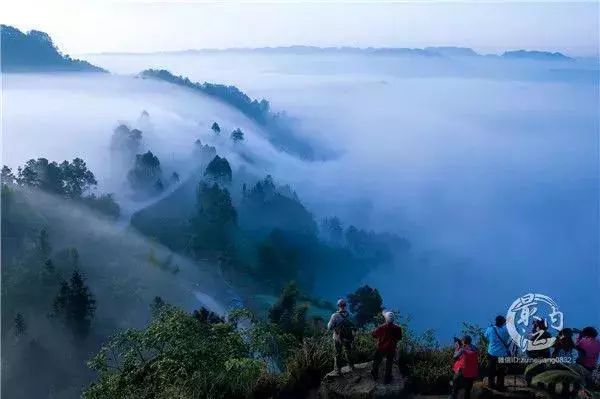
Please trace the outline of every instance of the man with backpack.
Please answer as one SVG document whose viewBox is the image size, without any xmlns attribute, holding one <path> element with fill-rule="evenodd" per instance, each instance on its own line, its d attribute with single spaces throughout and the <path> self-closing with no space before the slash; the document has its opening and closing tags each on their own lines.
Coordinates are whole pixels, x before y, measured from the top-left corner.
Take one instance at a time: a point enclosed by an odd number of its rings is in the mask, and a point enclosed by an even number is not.
<svg viewBox="0 0 600 399">
<path fill-rule="evenodd" d="M 497 316 L 495 320 L 495 325 L 490 325 L 485 332 L 485 337 L 488 342 L 488 346 L 487 350 L 488 354 L 488 385 L 490 389 L 504 390 L 504 380 L 505 372 L 504 365 L 499 363 L 499 358 L 509 356 L 510 351 L 509 348 L 510 337 L 506 325 L 506 319 L 502 316 Z"/>
<path fill-rule="evenodd" d="M 372 332 L 372 336 L 377 339 L 377 349 L 375 355 L 371 372 L 374 379 L 377 380 L 380 365 L 384 358 L 386 359 L 386 364 L 384 382 L 386 384 L 390 383 L 392 379 L 392 370 L 397 344 L 402 338 L 402 328 L 394 323 L 394 313 L 386 310 L 383 314 L 385 322 Z"/>
<path fill-rule="evenodd" d="M 350 315 L 346 309 L 346 301 L 343 299 L 339 299 L 337 303 L 338 311 L 333 313 L 328 324 L 328 330 L 333 331 L 333 337 L 335 353 L 335 369 L 338 374 L 341 374 L 342 351 L 345 350 L 346 358 L 350 368 L 354 370 L 353 355 L 353 348 L 352 348 L 354 339 L 353 330 L 353 324 L 350 319 Z"/>
</svg>

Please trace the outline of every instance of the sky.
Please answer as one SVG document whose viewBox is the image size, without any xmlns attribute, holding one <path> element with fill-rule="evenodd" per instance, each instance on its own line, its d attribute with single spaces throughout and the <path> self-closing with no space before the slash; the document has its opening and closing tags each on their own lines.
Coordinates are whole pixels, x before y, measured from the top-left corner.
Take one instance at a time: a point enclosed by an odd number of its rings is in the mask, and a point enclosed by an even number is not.
<svg viewBox="0 0 600 399">
<path fill-rule="evenodd" d="M 575 56 L 598 55 L 599 2 L 545 1 L 514 2 L 464 1 L 460 2 L 438 1 L 341 1 L 337 0 L 305 1 L 284 0 L 278 1 L 218 1 L 125 1 L 3 0 L 0 4 L 0 22 L 25 30 L 35 29 L 48 32 L 63 52 L 71 55 L 100 52 L 147 52 L 207 48 L 252 47 L 298 45 L 331 46 L 386 47 L 467 46 L 484 53 L 495 53 L 518 48 L 559 51 Z"/>
</svg>

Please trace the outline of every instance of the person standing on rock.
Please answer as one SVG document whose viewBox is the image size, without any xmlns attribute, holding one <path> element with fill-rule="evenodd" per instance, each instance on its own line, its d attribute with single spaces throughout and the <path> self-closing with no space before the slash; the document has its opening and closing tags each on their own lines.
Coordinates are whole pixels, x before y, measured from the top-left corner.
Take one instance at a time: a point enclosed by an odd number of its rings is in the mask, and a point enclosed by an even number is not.
<svg viewBox="0 0 600 399">
<path fill-rule="evenodd" d="M 505 372 L 504 365 L 500 363 L 500 358 L 509 356 L 509 343 L 510 337 L 506 325 L 506 318 L 500 315 L 495 318 L 495 325 L 490 325 L 486 330 L 484 335 L 488 342 L 488 346 L 487 350 L 488 356 L 488 385 L 490 389 L 504 390 L 504 380 Z"/>
<path fill-rule="evenodd" d="M 333 336 L 335 355 L 335 369 L 338 374 L 341 374 L 342 351 L 345 351 L 347 361 L 351 369 L 354 370 L 353 353 L 353 345 L 354 337 L 353 332 L 354 326 L 346 309 L 346 301 L 343 299 L 339 299 L 337 303 L 338 310 L 332 314 L 327 326 L 328 330 L 333 331 Z"/>
<path fill-rule="evenodd" d="M 375 355 L 371 372 L 374 379 L 377 380 L 380 365 L 384 358 L 386 359 L 386 363 L 384 383 L 390 383 L 392 379 L 392 370 L 397 344 L 402 338 L 402 328 L 394 323 L 394 313 L 388 311 L 383 312 L 385 322 L 372 332 L 372 336 L 377 339 L 377 349 Z"/>
<path fill-rule="evenodd" d="M 457 340 L 455 346 L 455 350 L 453 358 L 454 363 L 452 368 L 454 373 L 452 384 L 452 389 L 450 399 L 457 399 L 459 390 L 464 389 L 464 399 L 470 399 L 471 392 L 475 378 L 477 378 L 479 373 L 478 362 L 478 350 L 472 343 L 472 337 L 466 334 L 461 340 Z"/>
</svg>

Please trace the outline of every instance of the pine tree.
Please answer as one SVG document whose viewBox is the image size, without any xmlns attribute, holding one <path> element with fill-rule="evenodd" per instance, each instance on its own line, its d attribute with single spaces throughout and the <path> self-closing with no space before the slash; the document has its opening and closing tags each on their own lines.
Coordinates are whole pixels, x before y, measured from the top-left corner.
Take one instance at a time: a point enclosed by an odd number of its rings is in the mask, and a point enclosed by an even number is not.
<svg viewBox="0 0 600 399">
<path fill-rule="evenodd" d="M 238 128 L 233 131 L 232 132 L 230 137 L 234 143 L 240 142 L 244 140 L 244 134 L 242 130 Z"/>
<path fill-rule="evenodd" d="M 75 270 L 71 278 L 70 285 L 70 289 L 69 306 L 67 316 L 70 321 L 71 327 L 76 335 L 80 337 L 85 338 L 89 333 L 91 322 L 95 312 L 96 306 L 96 302 L 88 287 L 85 284 L 83 278 L 79 272 Z"/>
<path fill-rule="evenodd" d="M 81 338 L 87 337 L 91 326 L 91 322 L 94 316 L 96 307 L 96 301 L 78 270 L 74 270 L 69 283 L 63 281 L 54 302 L 54 309 L 55 315 L 62 318 L 64 322 L 71 330 L 76 337 Z"/>
<path fill-rule="evenodd" d="M 214 122 L 211 127 L 211 128 L 215 135 L 219 136 L 221 131 L 220 127 L 217 122 Z"/>
</svg>

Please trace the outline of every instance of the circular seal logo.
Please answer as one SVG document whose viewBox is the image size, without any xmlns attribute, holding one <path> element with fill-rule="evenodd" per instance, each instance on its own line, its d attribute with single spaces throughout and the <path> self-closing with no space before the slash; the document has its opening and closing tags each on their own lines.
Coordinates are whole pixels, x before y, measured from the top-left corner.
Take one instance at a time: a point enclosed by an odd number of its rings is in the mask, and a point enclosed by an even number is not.
<svg viewBox="0 0 600 399">
<path fill-rule="evenodd" d="M 549 348 L 553 345 L 555 338 L 547 330 L 551 328 L 557 331 L 563 330 L 563 313 L 559 311 L 557 303 L 549 296 L 537 293 L 529 293 L 520 297 L 514 301 L 507 312 L 506 323 L 509 334 L 513 341 L 524 351 L 530 351 L 543 350 Z"/>
</svg>

